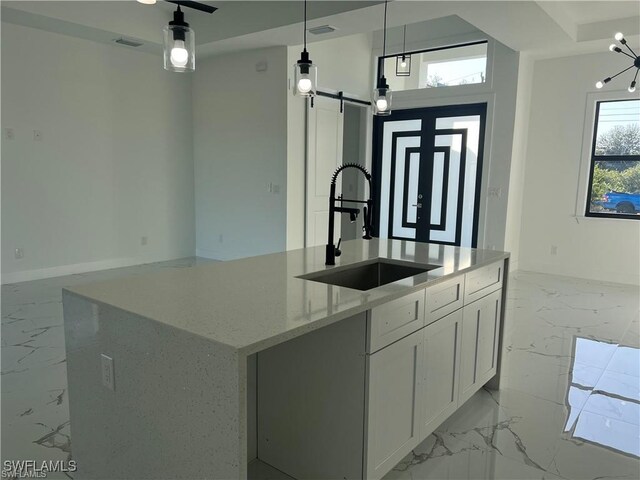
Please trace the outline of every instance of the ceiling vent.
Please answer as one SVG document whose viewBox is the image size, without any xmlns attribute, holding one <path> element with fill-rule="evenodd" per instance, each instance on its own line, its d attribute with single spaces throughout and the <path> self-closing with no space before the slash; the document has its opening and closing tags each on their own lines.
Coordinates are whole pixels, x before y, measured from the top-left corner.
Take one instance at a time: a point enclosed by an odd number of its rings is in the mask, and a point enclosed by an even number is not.
<svg viewBox="0 0 640 480">
<path fill-rule="evenodd" d="M 121 37 L 122 38 L 115 39 L 114 42 L 123 45 L 130 47 L 139 47 L 143 45 L 143 43 L 141 42 Z"/>
<path fill-rule="evenodd" d="M 329 25 L 324 25 L 322 26 L 314 27 L 309 29 L 308 32 L 315 35 L 320 35 L 329 33 L 333 32 L 337 30 L 337 28 Z"/>
</svg>

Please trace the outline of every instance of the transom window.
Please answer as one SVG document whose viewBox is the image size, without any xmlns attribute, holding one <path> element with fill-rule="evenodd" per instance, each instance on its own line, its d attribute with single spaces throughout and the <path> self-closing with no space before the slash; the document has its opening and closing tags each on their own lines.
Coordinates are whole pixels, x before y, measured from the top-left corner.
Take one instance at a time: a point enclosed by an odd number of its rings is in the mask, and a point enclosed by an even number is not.
<svg viewBox="0 0 640 480">
<path fill-rule="evenodd" d="M 403 62 L 404 68 L 399 66 L 402 55 L 393 54 L 379 59 L 384 62 L 384 72 L 390 87 L 392 91 L 398 91 L 431 88 L 438 88 L 482 83 L 486 82 L 487 58 L 487 41 L 480 41 L 471 43 L 426 50 L 407 52 Z"/>
<path fill-rule="evenodd" d="M 640 100 L 613 100 L 611 101 L 600 101 L 596 103 L 595 122 L 591 152 L 590 170 L 586 211 L 586 216 L 621 218 L 640 219 Z"/>
</svg>

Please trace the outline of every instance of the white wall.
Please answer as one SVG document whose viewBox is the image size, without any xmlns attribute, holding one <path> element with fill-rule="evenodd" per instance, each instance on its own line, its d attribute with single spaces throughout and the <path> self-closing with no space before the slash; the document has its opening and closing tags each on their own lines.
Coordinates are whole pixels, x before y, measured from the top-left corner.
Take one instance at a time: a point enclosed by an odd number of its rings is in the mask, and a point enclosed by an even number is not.
<svg viewBox="0 0 640 480">
<path fill-rule="evenodd" d="M 287 47 L 274 47 L 213 57 L 198 62 L 193 84 L 193 122 L 195 169 L 196 215 L 196 251 L 197 255 L 224 260 L 285 250 L 286 240 L 287 146 Z M 267 71 L 256 72 L 256 64 L 266 61 Z M 269 183 L 276 187 L 269 191 Z"/>
<path fill-rule="evenodd" d="M 526 160 L 531 102 L 531 96 L 533 76 L 533 58 L 521 53 L 519 61 L 516 103 L 516 109 L 513 132 L 513 142 L 511 160 L 510 177 L 508 187 L 508 197 L 504 249 L 511 253 L 510 262 L 510 270 L 514 271 L 519 268 L 520 246 L 523 201 L 525 164 Z"/>
<path fill-rule="evenodd" d="M 534 72 L 524 189 L 520 246 L 520 269 L 624 283 L 640 283 L 640 222 L 633 220 L 584 218 L 576 215 L 576 200 L 582 209 L 586 199 L 577 197 L 584 128 L 591 129 L 592 118 L 585 124 L 585 112 L 588 92 L 595 92 L 594 81 L 621 69 L 619 56 L 605 52 L 601 53 L 537 61 L 534 66 Z M 629 80 L 625 75 L 624 81 L 613 81 L 606 87 L 609 91 L 626 88 Z M 625 91 L 621 89 L 621 98 L 637 98 Z M 557 246 L 557 255 L 551 255 L 551 245 Z"/>
<path fill-rule="evenodd" d="M 193 179 L 190 77 L 164 72 L 159 56 L 141 53 L 125 47 L 105 45 L 2 22 L 2 128 L 13 128 L 14 140 L 2 140 L 2 282 L 10 282 L 187 256 L 194 253 Z M 23 248 L 24 258 L 15 260 L 15 248 Z M 42 131 L 42 141 L 34 141 L 34 130 Z M 141 246 L 141 236 L 148 236 L 148 245 Z"/>
<path fill-rule="evenodd" d="M 332 92 L 343 91 L 347 95 L 369 101 L 373 86 L 370 57 L 372 42 L 371 34 L 358 34 L 339 38 L 311 43 L 308 48 L 311 59 L 318 67 L 318 88 L 324 91 Z M 287 151 L 287 249 L 303 248 L 304 244 L 305 186 L 305 100 L 292 94 L 290 89 L 287 98 L 287 132 L 288 136 Z M 289 83 L 292 83 L 293 66 L 299 57 L 303 46 L 288 47 L 288 67 Z"/>
</svg>

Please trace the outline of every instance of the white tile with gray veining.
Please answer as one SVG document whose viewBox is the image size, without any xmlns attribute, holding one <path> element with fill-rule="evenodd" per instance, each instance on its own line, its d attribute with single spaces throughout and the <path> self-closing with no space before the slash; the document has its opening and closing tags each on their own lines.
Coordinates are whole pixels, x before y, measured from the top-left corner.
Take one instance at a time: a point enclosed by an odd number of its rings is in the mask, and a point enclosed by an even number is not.
<svg viewBox="0 0 640 480">
<path fill-rule="evenodd" d="M 640 290 L 636 287 L 540 274 L 517 272 L 511 276 L 504 345 L 504 369 L 500 391 L 481 390 L 384 478 L 391 479 L 614 479 L 640 479 L 640 354 L 638 349 Z"/>
<path fill-rule="evenodd" d="M 1 368 L 2 460 L 67 460 L 71 453 L 64 330 L 62 312 L 62 288 L 93 281 L 112 279 L 174 268 L 190 267 L 204 260 L 188 258 L 179 260 L 87 273 L 34 281 L 2 285 Z"/>
<path fill-rule="evenodd" d="M 638 306 L 640 301 L 639 288 L 542 274 L 516 273 L 511 276 L 504 348 L 506 356 L 504 378 L 499 392 L 482 390 L 400 463 L 386 478 L 415 479 L 577 479 L 638 478 L 640 465 L 640 382 L 638 378 L 640 331 Z M 176 261 L 2 286 L 2 459 L 65 460 L 71 451 L 61 297 L 62 287 L 196 264 L 194 259 Z M 252 478 L 288 478 L 276 471 L 256 466 L 249 471 Z"/>
</svg>

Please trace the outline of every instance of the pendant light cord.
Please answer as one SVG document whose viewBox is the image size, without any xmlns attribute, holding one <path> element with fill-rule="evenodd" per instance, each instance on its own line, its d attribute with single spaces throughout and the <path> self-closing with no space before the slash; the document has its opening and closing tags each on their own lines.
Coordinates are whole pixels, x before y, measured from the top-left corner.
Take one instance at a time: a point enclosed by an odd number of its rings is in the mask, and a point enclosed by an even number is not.
<svg viewBox="0 0 640 480">
<path fill-rule="evenodd" d="M 405 54 L 406 50 L 406 31 L 407 27 L 405 24 L 404 28 L 403 41 L 403 55 Z"/>
<path fill-rule="evenodd" d="M 307 0 L 304 0 L 304 51 L 306 51 L 307 41 Z"/>
<path fill-rule="evenodd" d="M 386 54 L 386 33 L 387 13 L 387 0 L 385 0 L 384 9 L 384 14 L 383 35 L 383 58 Z"/>
<path fill-rule="evenodd" d="M 386 34 L 387 12 L 387 0 L 385 0 L 384 7 L 384 12 L 383 33 L 383 56 L 380 69 L 381 71 L 381 76 L 384 77 L 384 67 L 386 52 Z"/>
</svg>

